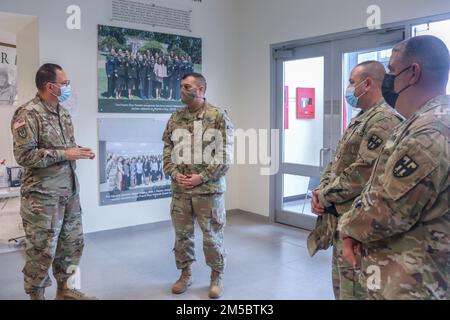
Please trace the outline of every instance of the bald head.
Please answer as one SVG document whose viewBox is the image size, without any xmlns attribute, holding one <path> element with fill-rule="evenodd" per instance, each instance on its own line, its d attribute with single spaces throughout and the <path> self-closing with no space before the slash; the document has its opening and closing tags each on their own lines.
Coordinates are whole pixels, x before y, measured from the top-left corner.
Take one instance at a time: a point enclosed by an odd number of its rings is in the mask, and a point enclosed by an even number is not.
<svg viewBox="0 0 450 320">
<path fill-rule="evenodd" d="M 393 51 L 401 57 L 406 67 L 415 63 L 419 64 L 422 69 L 424 81 L 428 82 L 427 84 L 432 86 L 445 87 L 447 86 L 450 66 L 450 58 L 448 49 L 443 41 L 434 36 L 424 35 L 426 36 L 419 36 L 408 39 L 398 44 L 393 50 Z"/>
</svg>

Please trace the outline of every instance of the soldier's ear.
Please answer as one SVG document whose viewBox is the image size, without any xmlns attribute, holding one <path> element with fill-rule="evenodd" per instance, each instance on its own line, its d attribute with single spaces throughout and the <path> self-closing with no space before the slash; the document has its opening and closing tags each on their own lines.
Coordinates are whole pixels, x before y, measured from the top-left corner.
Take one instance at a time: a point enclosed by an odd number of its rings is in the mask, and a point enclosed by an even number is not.
<svg viewBox="0 0 450 320">
<path fill-rule="evenodd" d="M 369 78 L 366 78 L 366 85 L 365 83 L 366 89 L 370 88 L 373 84 L 374 82 L 372 78 L 371 77 L 367 77 Z"/>
<path fill-rule="evenodd" d="M 421 65 L 417 63 L 413 63 L 411 66 L 411 70 L 412 78 L 410 82 L 413 85 L 417 84 L 420 80 L 422 73 L 422 69 Z"/>
</svg>

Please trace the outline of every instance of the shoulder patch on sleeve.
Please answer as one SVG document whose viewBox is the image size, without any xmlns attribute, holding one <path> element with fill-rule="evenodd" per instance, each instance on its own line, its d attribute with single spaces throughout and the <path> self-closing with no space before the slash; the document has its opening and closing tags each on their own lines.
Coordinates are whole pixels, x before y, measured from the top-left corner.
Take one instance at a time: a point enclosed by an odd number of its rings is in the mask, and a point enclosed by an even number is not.
<svg viewBox="0 0 450 320">
<path fill-rule="evenodd" d="M 18 136 L 19 137 L 23 139 L 26 139 L 28 134 L 27 133 L 27 128 L 25 120 L 24 121 L 23 117 L 20 116 L 16 118 L 14 123 L 12 124 L 12 128 L 13 130 Z"/>
<path fill-rule="evenodd" d="M 393 172 L 394 176 L 398 178 L 402 178 L 407 177 L 414 173 L 419 167 L 419 166 L 410 156 L 406 155 L 401 158 L 401 159 L 397 161 L 394 167 Z"/>
<path fill-rule="evenodd" d="M 24 120 L 22 119 L 18 119 L 13 125 L 14 130 L 16 130 L 21 127 L 22 127 L 26 124 Z"/>
<path fill-rule="evenodd" d="M 27 136 L 27 131 L 25 127 L 23 126 L 18 129 L 17 130 L 18 135 L 22 138 L 25 139 Z"/>
<path fill-rule="evenodd" d="M 417 142 L 417 134 L 403 139 L 402 143 L 399 144 L 391 155 L 387 160 L 385 166 L 385 174 L 382 180 L 383 188 L 389 197 L 395 201 L 398 200 L 415 187 L 420 184 L 428 184 L 430 180 L 424 181 L 426 177 L 434 180 L 433 172 L 441 162 L 440 158 L 434 150 L 424 148 L 424 146 Z M 432 183 L 440 183 L 435 181 Z"/>
<path fill-rule="evenodd" d="M 374 150 L 381 146 L 383 144 L 383 140 L 379 137 L 376 135 L 372 135 L 368 142 L 367 147 L 370 150 Z"/>
</svg>

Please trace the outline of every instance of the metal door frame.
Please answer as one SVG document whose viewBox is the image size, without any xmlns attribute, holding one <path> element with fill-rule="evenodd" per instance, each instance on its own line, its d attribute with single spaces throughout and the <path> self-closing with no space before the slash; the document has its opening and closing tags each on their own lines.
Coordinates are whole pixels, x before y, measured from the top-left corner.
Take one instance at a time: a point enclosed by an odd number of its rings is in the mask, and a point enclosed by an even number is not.
<svg viewBox="0 0 450 320">
<path fill-rule="evenodd" d="M 281 133 L 278 143 L 280 159 L 279 171 L 276 175 L 275 213 L 274 220 L 277 222 L 297 226 L 304 226 L 312 228 L 315 222 L 315 218 L 310 216 L 292 214 L 287 211 L 283 210 L 283 196 L 284 192 L 283 175 L 286 174 L 306 176 L 320 176 L 322 162 L 318 166 L 304 165 L 292 163 L 284 163 L 284 135 L 282 132 L 284 118 L 281 113 L 276 113 L 276 124 Z M 332 111 L 332 103 L 330 95 L 332 88 L 330 88 L 331 70 L 331 42 L 322 42 L 320 43 L 307 45 L 286 50 L 281 50 L 276 53 L 276 87 L 283 88 L 284 76 L 283 74 L 285 62 L 318 57 L 324 57 L 324 109 L 330 108 Z M 283 110 L 284 103 L 283 94 L 284 90 L 278 90 L 276 94 L 277 110 Z M 323 150 L 327 149 L 327 144 L 330 140 L 324 135 L 322 144 L 321 155 L 321 161 Z M 323 123 L 323 128 L 329 125 L 324 112 Z"/>
</svg>

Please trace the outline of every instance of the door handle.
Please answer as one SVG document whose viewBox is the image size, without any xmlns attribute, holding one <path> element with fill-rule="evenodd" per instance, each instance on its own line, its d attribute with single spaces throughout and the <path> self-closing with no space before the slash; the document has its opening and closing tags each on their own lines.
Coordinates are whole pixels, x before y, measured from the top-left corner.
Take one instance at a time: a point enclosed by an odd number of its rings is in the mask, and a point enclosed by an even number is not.
<svg viewBox="0 0 450 320">
<path fill-rule="evenodd" d="M 324 152 L 328 152 L 332 149 L 328 148 L 321 148 L 320 151 L 320 164 L 319 162 L 320 171 L 322 171 L 324 167 Z"/>
</svg>

